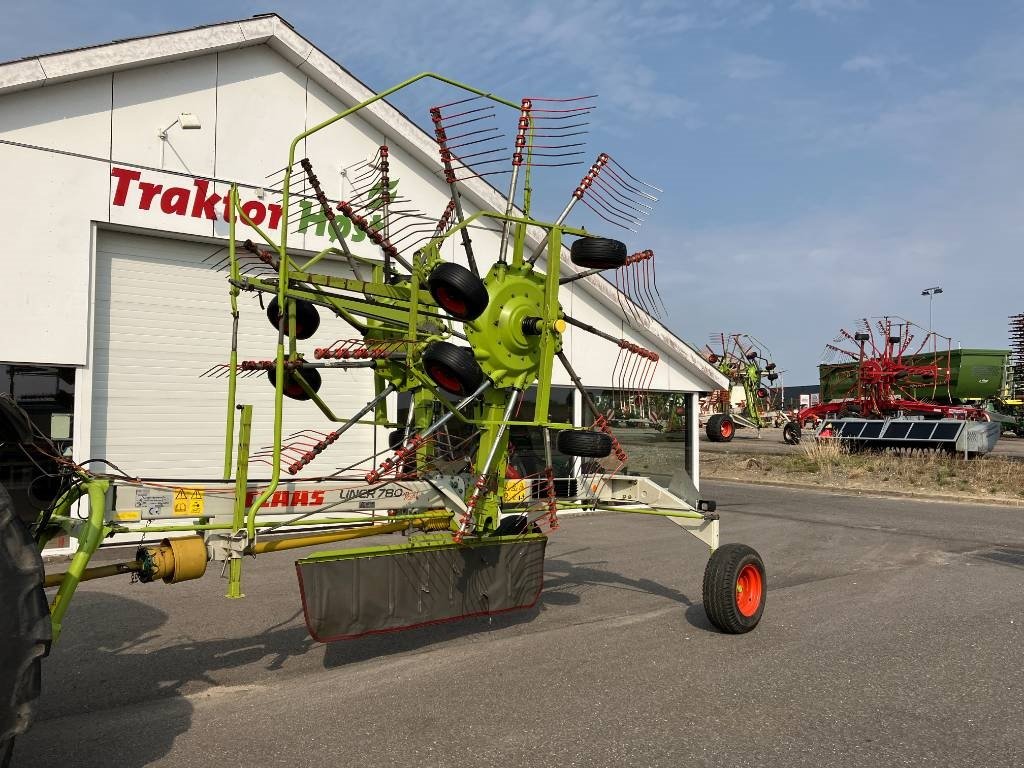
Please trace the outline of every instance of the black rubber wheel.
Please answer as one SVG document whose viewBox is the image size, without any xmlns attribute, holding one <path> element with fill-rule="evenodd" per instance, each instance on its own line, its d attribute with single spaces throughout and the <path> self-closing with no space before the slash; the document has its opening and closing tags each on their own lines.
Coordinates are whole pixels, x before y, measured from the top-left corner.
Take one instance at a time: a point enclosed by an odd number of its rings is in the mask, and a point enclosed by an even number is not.
<svg viewBox="0 0 1024 768">
<path fill-rule="evenodd" d="M 395 450 L 404 444 L 406 435 L 406 428 L 399 428 L 389 433 L 388 442 L 389 447 L 391 450 Z"/>
<path fill-rule="evenodd" d="M 628 256 L 626 246 L 623 242 L 607 238 L 587 237 L 573 241 L 570 249 L 572 263 L 578 266 L 590 269 L 607 269 L 620 267 L 625 264 Z"/>
<path fill-rule="evenodd" d="M 791 445 L 796 445 L 800 443 L 801 439 L 801 429 L 798 423 L 790 421 L 783 426 L 783 438 L 785 443 Z"/>
<path fill-rule="evenodd" d="M 489 294 L 482 280 L 465 267 L 450 262 L 440 264 L 432 270 L 427 282 L 428 289 L 435 302 L 453 317 L 463 321 L 472 321 L 483 313 L 489 302 Z"/>
<path fill-rule="evenodd" d="M 315 305 L 307 301 L 299 299 L 293 299 L 296 305 L 296 339 L 303 340 L 310 338 L 318 329 L 320 322 L 320 315 Z M 278 328 L 280 313 L 278 309 L 278 300 L 275 296 L 268 305 L 266 312 L 269 321 L 274 328 Z"/>
<path fill-rule="evenodd" d="M 735 423 L 727 414 L 712 414 L 707 421 L 705 431 L 709 440 L 713 442 L 727 442 L 731 441 L 735 433 Z"/>
<path fill-rule="evenodd" d="M 484 375 L 471 350 L 467 347 L 461 347 L 442 340 L 429 345 L 423 352 L 423 362 L 426 373 L 439 387 L 450 393 L 457 395 L 466 395 L 476 390 L 482 383 Z"/>
<path fill-rule="evenodd" d="M 39 552 L 25 524 L 17 517 L 9 493 L 0 485 L 0 721 L 0 766 L 6 767 L 10 761 L 14 738 L 29 729 L 41 682 L 41 661 L 49 652 L 52 633 L 49 610 L 43 587 L 43 563 Z"/>
<path fill-rule="evenodd" d="M 607 433 L 584 430 L 565 430 L 558 433 L 556 441 L 557 449 L 562 453 L 566 455 L 593 458 L 604 458 L 612 452 L 612 439 Z"/>
<path fill-rule="evenodd" d="M 537 523 L 530 524 L 526 514 L 513 514 L 502 518 L 499 524 L 491 535 L 498 536 L 505 536 L 522 535 L 528 533 L 540 533 L 541 529 Z"/>
<path fill-rule="evenodd" d="M 748 632 L 755 628 L 762 617 L 766 600 L 767 584 L 764 564 L 758 553 L 750 547 L 742 544 L 726 544 L 714 551 L 705 568 L 703 583 L 703 601 L 706 614 L 713 625 L 723 632 L 729 634 L 740 634 Z"/>
<path fill-rule="evenodd" d="M 767 399 L 770 393 L 768 389 L 763 387 L 759 387 L 756 391 L 756 396 L 760 399 Z"/>
<path fill-rule="evenodd" d="M 297 380 L 292 371 L 286 370 L 283 388 L 283 394 L 287 397 L 294 400 L 303 401 L 310 399 Z M 300 371 L 302 377 L 315 394 L 322 387 L 322 378 L 318 370 L 314 368 L 304 368 Z M 269 368 L 266 373 L 272 386 L 276 386 L 276 368 Z"/>
</svg>

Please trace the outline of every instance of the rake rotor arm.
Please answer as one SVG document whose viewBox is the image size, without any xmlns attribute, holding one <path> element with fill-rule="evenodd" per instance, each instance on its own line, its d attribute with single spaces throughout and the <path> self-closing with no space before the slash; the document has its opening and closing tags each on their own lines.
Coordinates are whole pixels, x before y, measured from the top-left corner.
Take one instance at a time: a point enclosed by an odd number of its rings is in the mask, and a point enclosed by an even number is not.
<svg viewBox="0 0 1024 768">
<path fill-rule="evenodd" d="M 353 254 L 341 232 L 330 204 L 322 190 L 318 178 L 314 173 L 309 158 L 303 158 L 300 163 L 307 176 L 310 185 L 313 190 L 334 237 L 339 243 L 341 250 L 354 274 L 359 275 L 353 258 Z"/>
<path fill-rule="evenodd" d="M 602 419 L 603 415 L 583 385 L 581 380 L 574 370 L 563 351 L 558 351 L 557 357 L 569 376 L 574 385 L 580 393 L 583 401 L 596 420 Z"/>
<path fill-rule="evenodd" d="M 588 324 L 566 315 L 563 319 L 566 323 L 606 340 L 618 346 L 621 343 L 622 339 L 602 331 Z"/>
</svg>

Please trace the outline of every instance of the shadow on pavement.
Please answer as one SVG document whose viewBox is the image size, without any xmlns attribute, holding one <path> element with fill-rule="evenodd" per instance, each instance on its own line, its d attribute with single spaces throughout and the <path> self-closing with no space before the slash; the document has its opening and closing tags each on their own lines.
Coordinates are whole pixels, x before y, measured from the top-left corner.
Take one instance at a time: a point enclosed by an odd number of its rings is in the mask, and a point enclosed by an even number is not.
<svg viewBox="0 0 1024 768">
<path fill-rule="evenodd" d="M 98 592 L 80 592 L 75 599 L 73 628 L 67 630 L 43 666 L 43 695 L 35 726 L 16 744 L 14 766 L 55 766 L 140 768 L 154 763 L 167 754 L 177 736 L 189 730 L 194 709 L 186 694 L 224 683 L 211 676 L 214 671 L 266 661 L 265 669 L 277 670 L 287 658 L 305 653 L 315 646 L 302 625 L 294 625 L 294 617 L 253 637 L 186 642 L 160 647 L 154 643 L 169 616 L 162 611 L 135 600 Z M 89 714 L 89 731 L 70 738 L 61 717 Z M 135 707 L 144 703 L 159 717 L 159 727 L 141 726 Z"/>
</svg>

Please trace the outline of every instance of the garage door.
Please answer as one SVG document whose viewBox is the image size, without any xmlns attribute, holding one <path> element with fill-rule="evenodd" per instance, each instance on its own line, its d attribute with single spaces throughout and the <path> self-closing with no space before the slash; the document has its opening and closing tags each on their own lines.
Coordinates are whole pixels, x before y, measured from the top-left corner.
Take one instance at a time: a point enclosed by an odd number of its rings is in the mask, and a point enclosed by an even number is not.
<svg viewBox="0 0 1024 768">
<path fill-rule="evenodd" d="M 215 245 L 124 233 L 102 232 L 98 240 L 93 370 L 93 406 L 90 456 L 109 459 L 132 476 L 190 479 L 219 478 L 222 471 L 226 416 L 227 378 L 199 378 L 204 371 L 229 359 L 231 323 L 226 272 L 212 271 L 211 265 L 227 255 Z M 243 294 L 240 299 L 239 359 L 271 359 L 275 353 L 276 335 L 255 295 Z M 354 413 L 372 397 L 372 377 L 367 370 L 325 372 L 321 394 L 339 416 Z M 271 444 L 273 417 L 273 389 L 264 374 L 239 380 L 237 402 L 254 405 L 253 452 Z M 375 432 L 384 433 L 369 426 L 356 426 L 308 467 L 305 475 L 325 474 L 373 454 Z M 327 431 L 334 428 L 312 404 L 284 400 L 284 435 L 306 428 Z M 312 359 L 313 348 L 357 335 L 348 325 L 322 312 L 321 328 L 313 338 L 300 342 L 300 349 Z M 249 477 L 268 478 L 269 465 L 253 464 Z"/>
</svg>

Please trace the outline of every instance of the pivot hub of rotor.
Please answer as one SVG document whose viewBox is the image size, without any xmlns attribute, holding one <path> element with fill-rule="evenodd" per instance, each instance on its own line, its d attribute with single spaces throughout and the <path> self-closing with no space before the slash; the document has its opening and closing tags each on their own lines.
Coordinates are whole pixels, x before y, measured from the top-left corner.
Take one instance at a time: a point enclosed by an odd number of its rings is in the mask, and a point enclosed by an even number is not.
<svg viewBox="0 0 1024 768">
<path fill-rule="evenodd" d="M 537 377 L 541 362 L 541 353 L 545 339 L 549 339 L 552 354 L 557 354 L 562 348 L 561 332 L 565 328 L 560 305 L 556 305 L 557 311 L 549 322 L 545 323 L 545 276 L 528 266 L 512 266 L 497 264 L 490 271 L 484 281 L 490 298 L 486 310 L 475 320 L 466 324 L 466 332 L 478 363 L 497 388 L 529 386 Z"/>
</svg>

